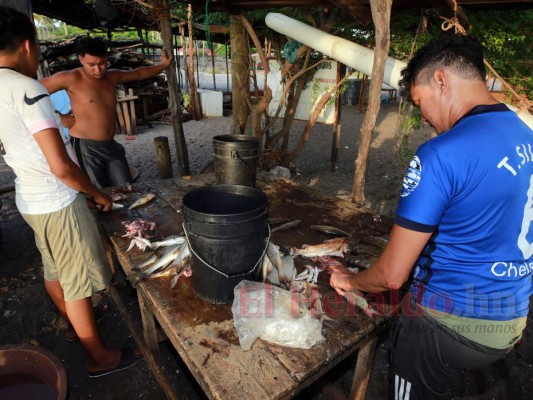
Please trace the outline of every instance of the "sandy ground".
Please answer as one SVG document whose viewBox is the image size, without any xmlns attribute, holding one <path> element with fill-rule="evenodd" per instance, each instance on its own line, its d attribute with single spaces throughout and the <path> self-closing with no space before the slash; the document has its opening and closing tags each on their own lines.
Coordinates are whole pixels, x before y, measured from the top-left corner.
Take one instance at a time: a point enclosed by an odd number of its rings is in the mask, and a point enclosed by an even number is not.
<svg viewBox="0 0 533 400">
<path fill-rule="evenodd" d="M 0 195 L 3 204 L 0 225 L 3 236 L 0 253 L 0 344 L 30 343 L 42 346 L 54 352 L 63 362 L 67 371 L 69 383 L 69 399 L 163 399 L 164 395 L 144 361 L 129 370 L 95 380 L 89 379 L 85 373 L 83 352 L 79 344 L 64 341 L 65 325 L 58 315 L 43 288 L 42 265 L 31 231 L 16 211 L 13 192 Z M 359 132 L 363 117 L 354 106 L 343 106 L 341 144 L 336 171 L 332 173 L 330 162 L 332 127 L 323 125 L 316 126 L 304 151 L 294 164 L 299 172 L 291 177 L 298 182 L 333 195 L 349 199 L 352 187 Z M 522 345 L 505 359 L 486 369 L 468 373 L 456 386 L 448 399 L 529 399 L 533 372 L 533 324 L 530 320 Z M 372 140 L 367 172 L 365 192 L 368 206 L 378 213 L 393 215 L 406 161 L 400 161 L 395 150 L 397 104 L 386 104 L 382 108 Z M 139 181 L 151 181 L 160 178 L 155 159 L 154 138 L 162 135 L 169 138 L 174 174 L 178 175 L 172 130 L 170 126 L 157 124 L 152 130 L 141 126 L 135 140 L 128 140 L 122 135 L 116 139 L 125 146 L 129 162 L 140 171 Z M 218 117 L 184 123 L 191 170 L 193 176 L 212 160 L 212 137 L 230 132 L 231 117 Z M 173 384 L 182 399 L 201 399 L 205 397 L 169 343 L 163 343 L 161 364 L 165 371 L 173 375 Z M 387 399 L 388 340 L 384 334 L 378 348 L 366 399 Z M 112 347 L 134 345 L 125 323 L 113 302 L 109 299 L 110 313 L 99 325 L 104 340 Z M 326 379 L 348 395 L 353 374 L 354 355 L 327 374 Z M 136 297 L 128 282 L 119 273 L 116 287 L 125 300 L 125 304 L 132 314 L 137 316 Z M 432 136 L 431 130 L 427 128 L 413 133 L 410 147 L 413 152 L 419 143 Z M 299 395 L 299 399 L 330 399 L 321 393 L 319 383 Z M 14 176 L 0 156 L 0 186 L 11 183 Z M 298 121 L 291 132 L 291 143 L 297 140 L 304 124 Z"/>
</svg>

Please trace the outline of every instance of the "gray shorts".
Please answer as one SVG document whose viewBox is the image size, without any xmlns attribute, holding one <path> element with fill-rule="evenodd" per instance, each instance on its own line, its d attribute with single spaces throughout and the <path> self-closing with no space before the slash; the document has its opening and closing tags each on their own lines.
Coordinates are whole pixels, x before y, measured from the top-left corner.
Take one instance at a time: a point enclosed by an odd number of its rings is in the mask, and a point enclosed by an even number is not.
<svg viewBox="0 0 533 400">
<path fill-rule="evenodd" d="M 125 156 L 125 148 L 114 140 L 108 141 L 100 141 L 76 138 L 71 136 L 70 141 L 76 153 L 80 166 L 87 174 L 93 183 L 99 187 L 123 186 L 132 182 L 132 178 L 127 160 Z"/>
<path fill-rule="evenodd" d="M 75 200 L 68 206 L 56 212 L 35 215 L 21 214 L 25 220 L 34 231 L 36 244 L 41 254 L 44 268 L 44 278 L 49 281 L 59 281 L 64 293 L 64 301 L 73 301 L 89 297 L 98 291 L 105 289 L 109 284 L 111 277 L 111 272 L 106 258 L 104 246 L 97 225 L 91 212 L 88 208 L 83 194 L 78 194 Z"/>
</svg>

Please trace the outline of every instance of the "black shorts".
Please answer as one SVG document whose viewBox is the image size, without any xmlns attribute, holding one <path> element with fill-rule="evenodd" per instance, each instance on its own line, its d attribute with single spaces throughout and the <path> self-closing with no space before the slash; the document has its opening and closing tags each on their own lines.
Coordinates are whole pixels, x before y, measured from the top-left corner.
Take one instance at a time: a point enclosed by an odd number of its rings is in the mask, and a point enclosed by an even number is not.
<svg viewBox="0 0 533 400">
<path fill-rule="evenodd" d="M 452 387 L 459 376 L 466 370 L 483 368 L 493 363 L 507 354 L 512 348 L 502 350 L 490 348 L 471 341 L 419 311 L 416 315 L 408 315 L 404 312 L 392 325 L 390 334 L 391 348 L 391 387 L 393 392 L 392 399 L 411 400 L 422 400 L 437 399 L 448 391 Z M 410 309 L 415 310 L 413 304 Z"/>
<path fill-rule="evenodd" d="M 111 186 L 121 186 L 132 182 L 129 166 L 125 156 L 125 148 L 114 140 L 108 141 L 100 141 L 76 138 L 71 136 L 70 141 L 76 153 L 81 168 L 86 172 L 93 184 L 101 188 Z"/>
</svg>

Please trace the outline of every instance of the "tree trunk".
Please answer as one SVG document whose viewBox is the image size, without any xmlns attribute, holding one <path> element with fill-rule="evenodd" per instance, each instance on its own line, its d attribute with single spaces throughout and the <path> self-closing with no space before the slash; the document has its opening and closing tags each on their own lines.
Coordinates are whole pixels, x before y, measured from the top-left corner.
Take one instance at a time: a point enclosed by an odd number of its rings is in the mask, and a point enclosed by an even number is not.
<svg viewBox="0 0 533 400">
<path fill-rule="evenodd" d="M 192 33 L 192 7 L 189 3 L 188 8 L 188 22 L 189 44 L 189 72 L 190 91 L 191 101 L 193 113 L 192 118 L 198 121 L 202 119 L 202 116 L 198 97 L 196 84 L 194 74 L 194 43 Z"/>
<path fill-rule="evenodd" d="M 323 94 L 317 103 L 310 116 L 303 131 L 297 144 L 292 152 L 285 156 L 283 162 L 284 166 L 288 167 L 290 163 L 297 158 L 303 149 L 309 138 L 311 131 L 319 116 L 321 112 L 333 95 L 334 95 L 338 92 L 339 88 L 347 79 L 350 75 L 347 75 L 339 82 L 329 90 Z"/>
<path fill-rule="evenodd" d="M 184 134 L 181 117 L 181 110 L 178 91 L 175 59 L 173 60 L 171 66 L 165 71 L 166 73 L 169 91 L 171 118 L 175 141 L 177 158 L 180 176 L 186 176 L 190 175 L 190 171 L 187 147 Z M 159 16 L 160 29 L 164 47 L 169 55 L 174 55 L 173 48 L 172 34 L 169 16 L 168 4 L 168 0 L 156 0 L 157 8 L 162 11 Z"/>
<path fill-rule="evenodd" d="M 249 94 L 249 47 L 248 36 L 241 22 L 237 16 L 230 15 L 230 22 L 231 60 L 232 86 L 232 102 L 233 116 L 232 133 L 237 134 L 243 134 L 245 131 L 246 124 L 250 110 L 247 101 Z M 239 81 L 243 85 L 238 85 Z"/>
<path fill-rule="evenodd" d="M 365 200 L 364 193 L 364 188 L 366 168 L 372 134 L 380 108 L 380 96 L 384 73 L 384 69 L 390 45 L 390 17 L 392 4 L 392 0 L 372 0 L 370 3 L 375 32 L 376 47 L 375 47 L 369 96 L 367 109 L 360 132 L 360 138 L 357 158 L 355 162 L 355 176 L 352 191 L 352 201 L 359 206 L 363 205 Z"/>
</svg>

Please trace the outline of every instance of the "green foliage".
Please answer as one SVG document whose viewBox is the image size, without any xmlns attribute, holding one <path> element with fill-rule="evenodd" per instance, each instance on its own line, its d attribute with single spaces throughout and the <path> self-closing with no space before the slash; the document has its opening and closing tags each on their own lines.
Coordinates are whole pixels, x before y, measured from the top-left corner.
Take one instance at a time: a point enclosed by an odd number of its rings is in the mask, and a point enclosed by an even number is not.
<svg viewBox="0 0 533 400">
<path fill-rule="evenodd" d="M 477 12 L 469 14 L 471 25 L 470 33 L 479 38 L 485 48 L 485 56 L 487 60 L 503 78 L 515 88 L 524 93 L 531 99 L 533 98 L 533 9 L 522 10 Z"/>
<path fill-rule="evenodd" d="M 400 120 L 399 126 L 399 130 L 397 133 L 397 154 L 399 161 L 402 166 L 408 163 L 412 158 L 414 154 L 409 145 L 409 139 L 410 133 L 421 128 L 422 124 L 422 118 L 420 110 L 418 107 L 414 107 L 410 104 L 402 102 L 399 116 Z"/>
</svg>

